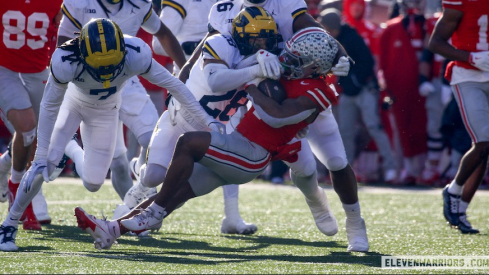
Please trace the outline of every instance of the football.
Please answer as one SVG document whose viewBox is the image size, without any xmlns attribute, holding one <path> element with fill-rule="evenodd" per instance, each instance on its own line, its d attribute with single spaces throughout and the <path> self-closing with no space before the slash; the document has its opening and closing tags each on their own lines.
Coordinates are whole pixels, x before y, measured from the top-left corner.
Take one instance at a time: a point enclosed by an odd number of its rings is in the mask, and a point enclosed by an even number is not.
<svg viewBox="0 0 489 275">
<path fill-rule="evenodd" d="M 258 86 L 258 88 L 262 93 L 271 98 L 275 101 L 279 103 L 281 103 L 286 97 L 286 92 L 284 88 L 280 83 L 279 81 L 267 78 L 266 79 L 260 82 Z"/>
</svg>

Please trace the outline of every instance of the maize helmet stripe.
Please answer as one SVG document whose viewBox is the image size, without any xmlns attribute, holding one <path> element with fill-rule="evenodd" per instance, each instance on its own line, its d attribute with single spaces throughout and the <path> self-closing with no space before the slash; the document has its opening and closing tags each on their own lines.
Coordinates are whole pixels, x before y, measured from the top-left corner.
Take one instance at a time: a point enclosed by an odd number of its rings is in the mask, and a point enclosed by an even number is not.
<svg viewBox="0 0 489 275">
<path fill-rule="evenodd" d="M 100 38 L 101 52 L 105 54 L 106 52 L 107 54 L 107 47 L 104 33 L 104 28 L 102 24 L 102 21 L 98 21 L 97 24 L 99 36 Z"/>
</svg>

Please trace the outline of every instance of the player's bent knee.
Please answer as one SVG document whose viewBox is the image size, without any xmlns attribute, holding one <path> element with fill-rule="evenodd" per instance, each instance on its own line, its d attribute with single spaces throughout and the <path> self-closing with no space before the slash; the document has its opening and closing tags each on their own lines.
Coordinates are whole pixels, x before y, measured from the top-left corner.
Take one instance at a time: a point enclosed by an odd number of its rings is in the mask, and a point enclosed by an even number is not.
<svg viewBox="0 0 489 275">
<path fill-rule="evenodd" d="M 96 192 L 101 188 L 102 184 L 94 184 L 84 181 L 83 180 L 83 184 L 88 191 L 92 192 Z"/>
<path fill-rule="evenodd" d="M 345 158 L 338 156 L 336 156 L 327 160 L 326 167 L 331 171 L 337 171 L 343 169 L 347 166 L 348 162 L 346 159 L 346 156 Z"/>
<path fill-rule="evenodd" d="M 145 170 L 144 176 L 142 182 L 142 184 L 146 187 L 156 187 L 158 186 L 164 181 L 167 169 L 165 167 L 155 164 L 148 164 Z"/>
<path fill-rule="evenodd" d="M 125 154 L 121 154 L 121 155 L 115 158 L 113 158 L 110 167 L 111 171 L 117 173 L 122 173 L 129 170 L 127 156 L 126 158 Z"/>
<path fill-rule="evenodd" d="M 317 165 L 315 160 L 313 158 L 313 160 L 306 163 L 301 167 L 299 169 L 295 168 L 296 169 L 289 169 L 291 170 L 290 173 L 291 175 L 294 174 L 299 177 L 308 177 L 312 175 L 316 172 L 317 168 Z"/>
<path fill-rule="evenodd" d="M 28 131 L 22 133 L 23 139 L 24 147 L 27 147 L 31 145 L 36 137 L 37 129 L 37 127 L 34 127 L 32 130 Z"/>
</svg>

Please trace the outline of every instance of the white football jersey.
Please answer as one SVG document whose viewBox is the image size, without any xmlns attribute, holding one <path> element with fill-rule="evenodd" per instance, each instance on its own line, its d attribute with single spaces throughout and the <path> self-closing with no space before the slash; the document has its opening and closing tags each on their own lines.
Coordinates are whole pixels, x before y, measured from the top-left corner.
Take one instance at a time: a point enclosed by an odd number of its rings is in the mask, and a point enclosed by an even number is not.
<svg viewBox="0 0 489 275">
<path fill-rule="evenodd" d="M 97 18 L 107 18 L 112 20 L 119 26 L 123 33 L 135 37 L 141 26 L 148 32 L 152 34 L 157 32 L 161 24 L 157 15 L 153 11 L 151 1 L 144 0 L 120 1 L 120 4 L 114 5 L 108 3 L 104 0 L 64 0 L 62 7 L 63 17 L 60 24 L 58 36 L 75 37 L 74 32 L 79 32 L 84 25 L 91 20 Z"/>
<path fill-rule="evenodd" d="M 98 104 L 102 104 L 120 101 L 120 92 L 119 92 L 129 78 L 146 72 L 150 69 L 152 62 L 152 52 L 148 45 L 140 39 L 135 37 L 124 36 L 127 54 L 126 53 L 124 67 L 121 73 L 110 83 L 110 87 L 104 88 L 102 83 L 94 80 L 88 72 L 84 68 L 83 64 L 78 61 L 72 61 L 69 56 L 74 54 L 72 52 L 58 48 L 53 54 L 51 61 L 51 74 L 56 82 L 62 84 L 73 83 L 73 90 L 70 89 L 71 95 L 80 100 L 87 103 Z"/>
<path fill-rule="evenodd" d="M 306 12 L 307 12 L 307 6 L 304 0 L 268 0 L 263 8 L 270 13 L 276 22 L 278 27 L 278 31 L 282 36 L 284 41 L 286 41 L 292 37 L 293 31 L 293 24 L 296 17 Z M 213 6 L 209 15 L 209 26 L 223 34 L 232 34 L 232 22 L 233 20 L 243 8 L 243 0 L 228 0 L 226 1 L 222 1 L 217 3 Z"/>
<path fill-rule="evenodd" d="M 219 34 L 210 37 L 205 41 L 202 54 L 199 59 L 192 68 L 189 78 L 186 83 L 187 87 L 192 91 L 197 100 L 208 114 L 218 120 L 224 123 L 228 122 L 230 117 L 234 114 L 239 107 L 245 105 L 247 101 L 245 92 L 241 89 L 237 89 L 221 93 L 216 93 L 211 90 L 207 83 L 207 77 L 204 73 L 203 66 L 204 59 L 216 59 L 221 60 L 227 63 L 230 69 L 235 69 L 238 63 L 240 63 L 245 57 L 239 53 L 237 46 L 230 36 Z M 181 114 L 187 119 L 188 114 Z"/>
</svg>

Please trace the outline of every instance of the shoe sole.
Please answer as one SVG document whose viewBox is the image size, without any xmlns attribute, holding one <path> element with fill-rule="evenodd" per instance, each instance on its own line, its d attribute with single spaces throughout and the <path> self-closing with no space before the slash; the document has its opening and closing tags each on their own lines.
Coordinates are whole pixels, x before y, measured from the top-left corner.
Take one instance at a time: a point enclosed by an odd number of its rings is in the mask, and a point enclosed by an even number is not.
<svg viewBox="0 0 489 275">
<path fill-rule="evenodd" d="M 94 241 L 94 247 L 99 250 L 104 249 L 109 249 L 112 245 L 111 243 L 108 247 L 104 247 L 104 245 L 99 237 L 95 234 L 95 230 L 97 226 L 90 218 L 88 218 L 85 211 L 79 207 L 78 207 L 76 208 L 75 209 L 75 215 L 77 219 L 77 223 L 80 228 L 91 235 L 91 236 Z M 116 243 L 115 240 L 114 243 Z"/>
</svg>

